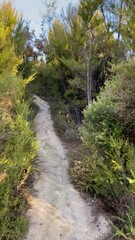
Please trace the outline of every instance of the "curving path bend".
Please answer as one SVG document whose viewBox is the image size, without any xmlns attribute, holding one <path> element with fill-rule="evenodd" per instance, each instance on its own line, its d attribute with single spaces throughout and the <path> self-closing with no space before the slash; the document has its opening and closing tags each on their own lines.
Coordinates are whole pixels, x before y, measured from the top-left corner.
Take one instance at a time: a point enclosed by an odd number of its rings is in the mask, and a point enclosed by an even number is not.
<svg viewBox="0 0 135 240">
<path fill-rule="evenodd" d="M 90 206 L 85 201 L 71 183 L 68 174 L 68 160 L 66 156 L 66 151 L 55 132 L 52 121 L 48 103 L 36 96 L 34 96 L 34 101 L 39 108 L 39 112 L 35 120 L 37 141 L 39 142 L 39 149 L 37 159 L 38 168 L 40 169 L 40 175 L 36 176 L 34 183 L 35 196 L 32 196 L 30 202 L 30 208 L 28 211 L 28 217 L 30 222 L 28 234 L 25 239 L 28 240 L 103 240 L 109 234 L 110 230 L 109 223 L 104 214 L 100 212 L 96 212 L 94 204 Z"/>
</svg>

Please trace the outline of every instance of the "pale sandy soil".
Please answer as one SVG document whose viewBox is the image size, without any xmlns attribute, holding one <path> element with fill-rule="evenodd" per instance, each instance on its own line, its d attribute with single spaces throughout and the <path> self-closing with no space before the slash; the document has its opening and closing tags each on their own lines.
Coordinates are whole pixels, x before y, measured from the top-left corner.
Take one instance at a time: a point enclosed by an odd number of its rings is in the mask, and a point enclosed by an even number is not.
<svg viewBox="0 0 135 240">
<path fill-rule="evenodd" d="M 66 156 L 66 151 L 54 130 L 53 124 L 51 117 L 48 103 L 35 96 L 34 100 L 39 108 L 39 112 L 35 120 L 37 141 L 39 142 L 39 149 L 37 159 L 37 163 L 40 174 L 35 175 L 34 188 L 35 195 L 31 197 L 30 205 L 31 206 L 27 213 L 30 222 L 28 234 L 25 239 L 28 240 L 102 240 L 109 234 L 110 230 L 109 224 L 107 218 L 98 208 L 97 213 L 95 204 L 88 204 L 80 195 L 71 183 L 68 174 L 68 160 Z"/>
</svg>

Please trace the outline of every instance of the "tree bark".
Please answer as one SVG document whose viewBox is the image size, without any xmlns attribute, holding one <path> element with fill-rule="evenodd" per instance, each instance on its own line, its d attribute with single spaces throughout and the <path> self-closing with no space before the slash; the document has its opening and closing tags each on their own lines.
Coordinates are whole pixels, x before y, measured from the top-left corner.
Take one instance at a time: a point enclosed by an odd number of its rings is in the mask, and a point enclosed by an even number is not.
<svg viewBox="0 0 135 240">
<path fill-rule="evenodd" d="M 92 64 L 91 59 L 92 51 L 91 40 L 90 40 L 88 52 L 86 54 L 87 68 L 87 100 L 89 105 L 92 101 L 92 71 L 91 66 Z"/>
</svg>

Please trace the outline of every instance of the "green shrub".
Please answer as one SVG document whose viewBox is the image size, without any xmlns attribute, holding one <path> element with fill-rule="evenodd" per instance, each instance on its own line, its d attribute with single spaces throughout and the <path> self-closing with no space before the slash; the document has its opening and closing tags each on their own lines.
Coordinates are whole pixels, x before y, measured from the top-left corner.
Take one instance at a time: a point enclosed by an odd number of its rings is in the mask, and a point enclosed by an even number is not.
<svg viewBox="0 0 135 240">
<path fill-rule="evenodd" d="M 69 113 L 69 106 L 65 104 L 61 98 L 55 99 L 56 98 L 51 98 L 50 103 L 50 105 L 52 116 L 54 123 L 54 127 L 55 127 L 57 132 L 64 140 L 68 142 L 73 141 L 78 141 L 80 137 L 79 136 L 78 126 L 77 126 L 72 117 Z"/>
<path fill-rule="evenodd" d="M 135 60 L 112 67 L 115 71 L 115 75 L 107 82 L 105 87 L 95 101 L 90 105 L 87 108 L 84 112 L 85 119 L 80 131 L 84 146 L 89 150 L 89 154 L 84 152 L 84 156 L 82 162 L 76 163 L 71 171 L 73 180 L 81 189 L 97 193 L 96 195 L 104 197 L 115 210 L 119 218 L 117 222 L 118 225 L 116 234 L 125 238 L 126 239 L 135 239 L 135 197 L 135 148 L 134 143 L 135 117 L 135 76 L 134 72 L 135 66 Z"/>
<path fill-rule="evenodd" d="M 19 239 L 19 237 L 23 236 L 27 228 L 27 222 L 24 216 L 24 213 L 27 206 L 26 201 L 22 193 L 21 188 L 26 181 L 31 169 L 31 162 L 35 156 L 36 152 L 36 142 L 33 133 L 30 129 L 30 125 L 27 121 L 29 113 L 29 104 L 24 99 L 26 84 L 33 78 L 31 77 L 25 81 L 19 74 L 18 70 L 22 63 L 22 59 L 24 50 L 22 45 L 25 45 L 28 39 L 28 34 L 25 34 L 24 39 L 22 39 L 20 44 L 17 39 L 25 32 L 26 33 L 22 17 L 16 12 L 10 1 L 4 1 L 0 6 L 0 82 L 0 240 L 12 240 Z M 20 51 L 21 56 L 18 55 L 17 47 Z M 19 26 L 19 32 L 17 31 Z"/>
<path fill-rule="evenodd" d="M 37 148 L 35 138 L 33 133 L 30 129 L 30 125 L 27 121 L 29 110 L 28 104 L 22 100 L 23 101 L 18 100 L 12 109 L 14 109 L 12 118 L 10 118 L 10 122 L 6 125 L 6 131 L 5 133 L 7 136 L 4 141 L 4 147 L 1 152 L 0 157 L 0 227 L 1 225 L 0 232 L 0 239 L 18 239 L 27 229 L 27 221 L 24 216 L 24 213 L 27 205 L 25 200 L 20 190 L 22 183 L 25 184 L 25 176 L 29 175 L 32 167 L 31 161 L 33 160 L 36 154 L 36 150 Z"/>
<path fill-rule="evenodd" d="M 90 104 L 84 112 L 85 121 L 81 133 L 82 131 L 82 136 L 84 140 L 84 144 L 88 146 L 89 146 L 96 143 L 99 147 L 100 146 L 105 150 L 109 148 L 108 143 L 110 136 L 116 137 L 117 138 L 119 137 L 122 130 L 122 129 L 121 125 L 117 122 L 116 116 L 113 105 L 107 101 L 102 101 L 102 99 L 98 98 L 98 100 L 93 102 L 91 106 Z"/>
</svg>

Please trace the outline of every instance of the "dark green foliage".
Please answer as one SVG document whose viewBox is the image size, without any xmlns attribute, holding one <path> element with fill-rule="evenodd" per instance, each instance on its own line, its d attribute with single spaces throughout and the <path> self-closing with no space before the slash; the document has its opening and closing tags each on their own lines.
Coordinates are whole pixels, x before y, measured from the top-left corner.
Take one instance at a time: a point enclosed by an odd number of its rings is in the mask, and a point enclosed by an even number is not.
<svg viewBox="0 0 135 240">
<path fill-rule="evenodd" d="M 64 140 L 68 142 L 77 141 L 79 140 L 79 136 L 78 127 L 72 117 L 69 113 L 69 106 L 65 104 L 64 104 L 63 100 L 59 98 L 59 100 L 57 97 L 57 101 L 55 98 L 51 98 L 50 101 L 50 105 L 52 114 L 53 122 L 54 120 L 54 125 L 58 133 L 63 139 Z"/>
<path fill-rule="evenodd" d="M 36 72 L 36 76 L 34 81 L 29 84 L 27 89 L 28 91 L 29 92 L 40 95 L 41 96 L 45 96 L 49 98 L 50 97 L 55 97 L 56 99 L 60 97 L 60 93 L 58 79 L 58 73 L 57 71 L 51 63 L 46 65 L 43 63 L 37 63 L 34 68 Z"/>
<path fill-rule="evenodd" d="M 98 99 L 88 106 L 84 113 L 85 120 L 81 129 L 81 134 L 85 148 L 90 151 L 87 155 L 85 150 L 83 162 L 75 163 L 75 165 L 71 172 L 73 180 L 81 189 L 94 192 L 99 196 L 105 197 L 108 202 L 115 209 L 120 219 L 116 221 L 121 230 L 118 235 L 125 234 L 125 239 L 131 239 L 135 239 L 135 211 L 134 207 L 135 203 L 134 197 L 135 191 L 135 147 L 133 142 L 134 138 L 135 114 L 134 108 L 135 104 L 134 72 L 135 64 L 135 60 L 131 60 L 127 63 L 123 63 L 113 67 L 116 75 L 107 82 L 105 87 L 97 98 Z M 131 235 L 131 238 L 127 237 Z"/>
</svg>

